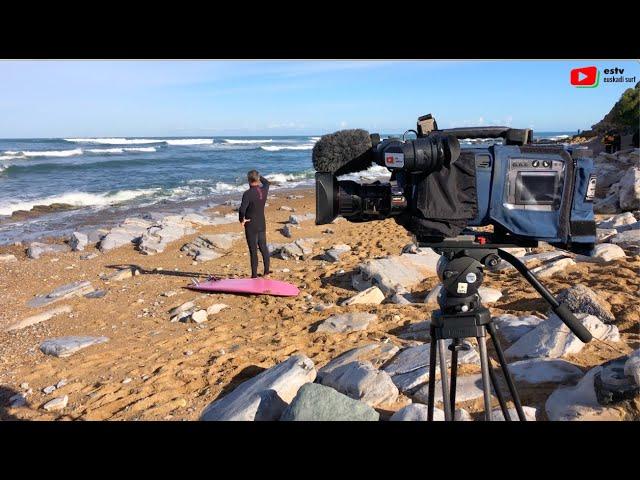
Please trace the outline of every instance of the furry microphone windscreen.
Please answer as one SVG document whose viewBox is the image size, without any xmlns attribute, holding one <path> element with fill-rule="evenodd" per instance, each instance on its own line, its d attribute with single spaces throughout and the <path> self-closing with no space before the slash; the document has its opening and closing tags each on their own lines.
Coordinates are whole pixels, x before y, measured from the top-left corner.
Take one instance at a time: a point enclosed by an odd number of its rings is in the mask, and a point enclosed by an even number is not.
<svg viewBox="0 0 640 480">
<path fill-rule="evenodd" d="M 365 170 L 373 164 L 372 145 L 370 137 L 368 132 L 362 129 L 351 129 L 339 131 L 322 136 L 314 146 L 312 154 L 312 161 L 315 170 L 319 172 L 329 172 L 337 176 L 360 171 Z"/>
</svg>

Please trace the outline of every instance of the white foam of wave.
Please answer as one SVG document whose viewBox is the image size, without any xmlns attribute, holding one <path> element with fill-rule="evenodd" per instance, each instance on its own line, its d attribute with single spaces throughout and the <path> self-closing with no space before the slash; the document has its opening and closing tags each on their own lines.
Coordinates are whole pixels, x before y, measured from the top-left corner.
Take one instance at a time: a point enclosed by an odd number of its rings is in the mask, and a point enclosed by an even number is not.
<svg viewBox="0 0 640 480">
<path fill-rule="evenodd" d="M 225 193 L 238 192 L 242 192 L 247 189 L 247 185 L 236 185 L 230 184 L 223 182 L 216 182 L 215 187 L 213 190 L 213 193 Z"/>
<path fill-rule="evenodd" d="M 561 134 L 563 135 L 551 136 L 553 137 L 543 138 L 544 139 L 549 139 L 547 140 L 557 141 L 570 138 L 572 136 L 565 134 Z"/>
<path fill-rule="evenodd" d="M 169 145 L 177 146 L 198 145 L 202 145 L 213 144 L 213 139 L 206 139 L 168 139 L 164 141 Z"/>
<path fill-rule="evenodd" d="M 106 206 L 121 203 L 135 198 L 154 193 L 160 189 L 123 190 L 110 194 L 106 193 L 100 194 L 84 192 L 68 192 L 60 195 L 19 202 L 0 203 L 0 215 L 9 215 L 18 210 L 30 210 L 36 205 L 51 205 L 55 203 L 61 203 L 68 204 L 79 207 L 92 206 Z"/>
<path fill-rule="evenodd" d="M 314 137 L 309 137 L 311 141 L 315 142 L 319 141 L 321 137 L 317 136 L 312 136 Z"/>
<path fill-rule="evenodd" d="M 296 150 L 309 150 L 313 149 L 314 145 L 315 144 L 302 144 L 304 145 L 282 146 L 263 146 L 259 147 L 263 150 L 268 151 Z"/>
<path fill-rule="evenodd" d="M 391 172 L 385 167 L 376 164 L 365 170 L 358 172 L 346 174 L 338 177 L 339 180 L 351 180 L 359 182 L 365 180 L 365 181 L 372 180 L 387 180 L 391 177 Z"/>
<path fill-rule="evenodd" d="M 87 151 L 91 153 L 104 154 L 121 154 L 127 152 L 144 152 L 148 153 L 152 152 L 156 152 L 156 147 L 116 147 L 114 148 L 108 148 L 88 149 Z"/>
<path fill-rule="evenodd" d="M 158 139 L 137 139 L 115 138 L 66 138 L 65 141 L 77 143 L 93 143 L 97 144 L 118 145 L 141 144 L 147 144 L 162 143 L 166 140 Z"/>
<path fill-rule="evenodd" d="M 9 160 L 21 158 L 24 158 L 24 156 L 20 155 L 11 154 L 9 155 L 0 155 L 0 160 Z M 3 153 L 7 153 L 9 152 L 5 152 Z"/>
<path fill-rule="evenodd" d="M 303 173 L 289 174 L 280 173 L 270 174 L 266 175 L 266 177 L 269 181 L 279 183 L 292 182 L 311 178 L 313 176 L 313 172 L 301 172 Z"/>
<path fill-rule="evenodd" d="M 271 143 L 274 141 L 271 139 L 249 140 L 231 139 L 224 139 L 224 142 L 230 144 L 256 144 L 267 143 Z"/>
<path fill-rule="evenodd" d="M 79 155 L 83 153 L 82 149 L 78 148 L 70 150 L 64 150 L 56 151 L 58 150 L 48 151 L 28 151 L 14 152 L 26 157 L 67 157 Z"/>
</svg>

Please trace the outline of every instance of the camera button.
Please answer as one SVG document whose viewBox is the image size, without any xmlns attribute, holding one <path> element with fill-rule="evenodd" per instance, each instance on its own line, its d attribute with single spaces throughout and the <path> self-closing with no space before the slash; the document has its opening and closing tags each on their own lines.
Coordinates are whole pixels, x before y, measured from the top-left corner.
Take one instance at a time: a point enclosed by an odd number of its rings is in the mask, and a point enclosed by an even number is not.
<svg viewBox="0 0 640 480">
<path fill-rule="evenodd" d="M 545 168 L 549 168 L 551 165 L 552 164 L 548 161 L 543 161 L 543 167 Z"/>
<path fill-rule="evenodd" d="M 535 160 L 532 163 L 532 167 L 537 168 L 539 165 L 539 161 Z"/>
</svg>

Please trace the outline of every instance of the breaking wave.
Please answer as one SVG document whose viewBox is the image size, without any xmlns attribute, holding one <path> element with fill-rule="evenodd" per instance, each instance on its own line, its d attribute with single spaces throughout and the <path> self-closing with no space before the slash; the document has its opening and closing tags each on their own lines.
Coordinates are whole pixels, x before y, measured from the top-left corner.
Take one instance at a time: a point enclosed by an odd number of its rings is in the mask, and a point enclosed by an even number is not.
<svg viewBox="0 0 640 480">
<path fill-rule="evenodd" d="M 200 145 L 206 145 L 213 144 L 213 139 L 206 139 L 171 139 L 163 140 L 169 145 L 177 146 Z"/>
<path fill-rule="evenodd" d="M 156 147 L 117 147 L 113 148 L 107 148 L 89 149 L 86 150 L 91 153 L 102 154 L 121 154 L 127 152 L 134 152 L 149 153 L 156 152 Z"/>
<path fill-rule="evenodd" d="M 304 145 L 281 146 L 263 146 L 259 147 L 263 150 L 268 151 L 296 150 L 309 150 L 313 149 L 314 145 L 315 144 L 302 144 Z"/>
<path fill-rule="evenodd" d="M 224 142 L 230 144 L 256 144 L 267 143 L 271 143 L 274 141 L 271 139 L 247 140 L 229 139 L 224 139 Z"/>
<path fill-rule="evenodd" d="M 68 142 L 81 143 L 93 143 L 97 144 L 118 145 L 141 144 L 147 144 L 162 143 L 165 141 L 161 139 L 137 139 L 115 138 L 67 138 L 63 140 Z"/>
<path fill-rule="evenodd" d="M 106 206 L 121 203 L 139 197 L 157 192 L 160 189 L 155 188 L 151 189 L 127 190 L 118 191 L 114 193 L 102 193 L 102 194 L 83 192 L 68 192 L 60 195 L 41 198 L 19 202 L 11 202 L 0 204 L 0 215 L 9 215 L 18 210 L 30 210 L 37 205 L 51 205 L 57 203 L 67 204 L 79 207 L 98 206 Z"/>
</svg>

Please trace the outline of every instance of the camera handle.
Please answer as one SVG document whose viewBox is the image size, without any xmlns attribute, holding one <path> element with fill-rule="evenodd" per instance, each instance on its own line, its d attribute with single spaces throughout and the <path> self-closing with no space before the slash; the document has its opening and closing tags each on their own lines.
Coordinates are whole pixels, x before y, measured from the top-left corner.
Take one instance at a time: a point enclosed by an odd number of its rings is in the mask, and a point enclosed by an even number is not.
<svg viewBox="0 0 640 480">
<path fill-rule="evenodd" d="M 592 334 L 580 322 L 573 314 L 565 304 L 560 304 L 550 292 L 540 282 L 534 275 L 518 258 L 503 250 L 498 249 L 497 253 L 503 259 L 515 267 L 534 288 L 546 302 L 550 305 L 552 310 L 561 320 L 582 342 L 587 343 L 593 339 Z"/>
</svg>

